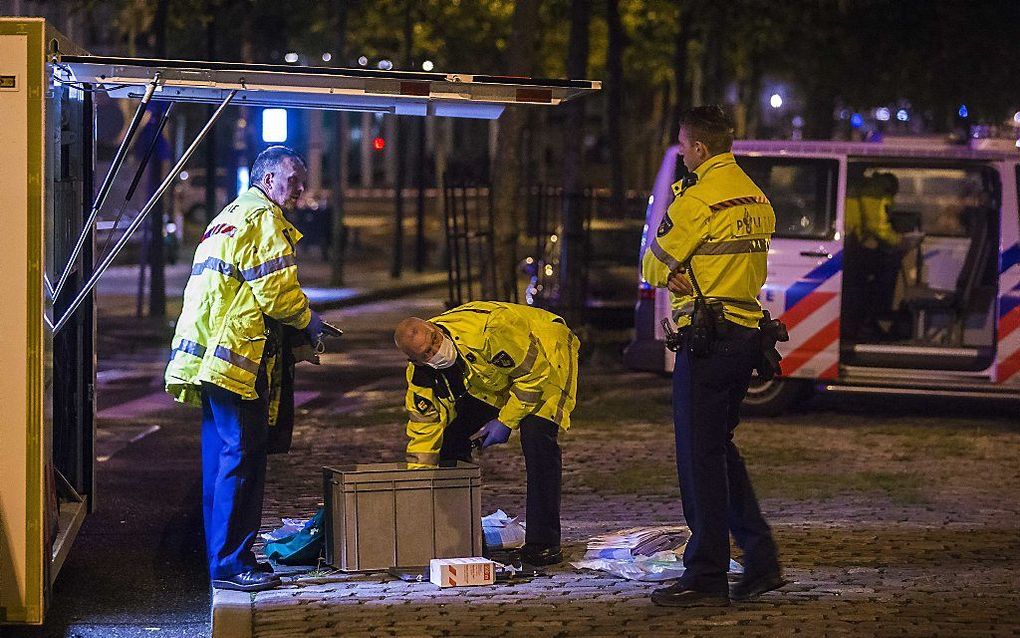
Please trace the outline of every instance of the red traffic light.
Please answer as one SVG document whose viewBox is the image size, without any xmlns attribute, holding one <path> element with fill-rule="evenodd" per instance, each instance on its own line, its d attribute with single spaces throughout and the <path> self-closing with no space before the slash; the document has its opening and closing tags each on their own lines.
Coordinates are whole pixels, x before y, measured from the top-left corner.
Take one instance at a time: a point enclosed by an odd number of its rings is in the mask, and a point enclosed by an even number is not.
<svg viewBox="0 0 1020 638">
<path fill-rule="evenodd" d="M 372 145 L 375 150 L 380 151 L 385 148 L 385 140 L 381 137 L 377 137 L 373 139 Z"/>
</svg>

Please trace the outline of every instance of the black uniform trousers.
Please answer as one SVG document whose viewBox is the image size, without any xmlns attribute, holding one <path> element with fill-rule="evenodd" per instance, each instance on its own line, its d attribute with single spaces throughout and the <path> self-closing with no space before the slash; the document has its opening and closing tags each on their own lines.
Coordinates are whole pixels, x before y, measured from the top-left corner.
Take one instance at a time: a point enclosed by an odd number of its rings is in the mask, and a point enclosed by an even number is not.
<svg viewBox="0 0 1020 638">
<path fill-rule="evenodd" d="M 526 509 L 526 541 L 528 545 L 542 548 L 560 545 L 561 533 L 560 518 L 561 482 L 562 469 L 561 452 L 558 442 L 558 426 L 550 420 L 532 414 L 521 420 L 519 428 L 526 469 L 527 486 Z M 470 462 L 472 449 L 469 437 L 489 421 L 498 417 L 499 409 L 465 393 L 456 403 L 457 417 L 444 429 L 443 442 L 440 452 L 440 462 L 460 460 Z"/>
<path fill-rule="evenodd" d="M 748 387 L 760 351 L 758 331 L 727 322 L 728 330 L 713 343 L 710 354 L 694 356 L 686 344 L 677 352 L 673 380 L 673 402 L 677 465 L 684 516 L 692 534 L 685 548 L 683 559 L 685 571 L 681 581 L 687 588 L 709 592 L 726 592 L 730 553 L 729 532 L 743 552 L 745 573 L 753 576 L 778 570 L 777 552 L 770 529 L 762 516 L 743 461 L 732 439 L 734 430 L 739 422 L 739 409 Z"/>
</svg>

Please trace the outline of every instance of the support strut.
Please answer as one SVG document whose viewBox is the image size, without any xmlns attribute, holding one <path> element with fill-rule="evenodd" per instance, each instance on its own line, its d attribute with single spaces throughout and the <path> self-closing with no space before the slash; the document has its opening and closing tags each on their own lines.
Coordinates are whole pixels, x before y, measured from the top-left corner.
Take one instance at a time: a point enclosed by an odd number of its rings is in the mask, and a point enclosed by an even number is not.
<svg viewBox="0 0 1020 638">
<path fill-rule="evenodd" d="M 155 205 L 158 200 L 165 192 L 236 94 L 237 90 L 231 90 L 208 121 L 165 178 L 156 191 L 141 210 L 109 253 L 103 258 L 81 290 L 69 305 L 65 313 L 54 325 L 53 332 L 58 332 L 69 320 L 73 314 L 91 292 L 102 276 Z"/>
<path fill-rule="evenodd" d="M 53 292 L 54 302 L 60 294 L 83 248 L 88 236 L 101 208 L 105 202 L 116 176 L 123 164 L 129 146 L 144 116 L 160 78 L 158 72 L 148 85 L 122 141 L 114 157 L 110 167 L 97 195 L 89 216 L 79 235 L 74 248 L 58 280 Z"/>
</svg>

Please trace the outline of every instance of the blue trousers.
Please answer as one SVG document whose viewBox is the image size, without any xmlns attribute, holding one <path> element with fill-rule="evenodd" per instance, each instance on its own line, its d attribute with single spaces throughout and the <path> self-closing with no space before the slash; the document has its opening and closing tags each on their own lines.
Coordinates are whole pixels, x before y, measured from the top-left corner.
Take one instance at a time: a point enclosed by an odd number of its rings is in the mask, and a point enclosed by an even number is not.
<svg viewBox="0 0 1020 638">
<path fill-rule="evenodd" d="M 677 352 L 673 380 L 674 424 L 678 472 L 684 516 L 692 534 L 686 546 L 683 558 L 685 571 L 681 581 L 689 588 L 701 591 L 726 592 L 730 553 L 729 533 L 743 552 L 745 572 L 752 575 L 778 570 L 777 552 L 769 527 L 762 516 L 743 461 L 732 439 L 734 430 L 739 422 L 739 408 L 749 385 L 759 348 L 756 330 L 741 328 L 734 325 L 727 335 L 717 340 L 710 354 L 694 357 L 686 346 Z"/>
<path fill-rule="evenodd" d="M 251 548 L 261 524 L 267 458 L 268 402 L 267 383 L 263 369 L 256 384 L 259 399 L 245 400 L 236 394 L 211 384 L 202 384 L 203 423 L 202 428 L 203 502 L 207 556 L 211 579 L 226 578 L 255 568 L 257 561 Z"/>
</svg>

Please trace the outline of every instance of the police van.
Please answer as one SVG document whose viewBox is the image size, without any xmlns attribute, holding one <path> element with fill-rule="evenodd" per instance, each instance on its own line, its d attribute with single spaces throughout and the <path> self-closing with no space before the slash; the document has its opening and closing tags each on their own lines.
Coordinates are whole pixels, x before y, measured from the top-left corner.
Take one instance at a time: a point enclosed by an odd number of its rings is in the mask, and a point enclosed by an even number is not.
<svg viewBox="0 0 1020 638">
<path fill-rule="evenodd" d="M 769 253 L 768 281 L 759 296 L 762 306 L 788 325 L 790 340 L 779 344 L 783 375 L 768 382 L 755 378 L 745 400 L 746 412 L 774 416 L 816 390 L 836 392 L 1020 398 L 1020 238 L 1018 204 L 1020 153 L 1012 141 L 976 140 L 969 146 L 917 140 L 879 142 L 739 141 L 733 145 L 737 162 L 769 197 L 777 215 L 777 227 Z M 671 313 L 668 290 L 654 288 L 641 280 L 636 308 L 636 335 L 625 351 L 625 361 L 632 369 L 672 372 L 674 354 L 665 348 L 662 320 Z M 671 186 L 684 171 L 674 145 L 666 151 L 648 202 L 642 254 L 673 199 Z M 856 220 L 865 194 L 874 192 L 874 184 L 884 184 L 882 213 L 887 230 L 884 244 L 861 251 Z"/>
</svg>

